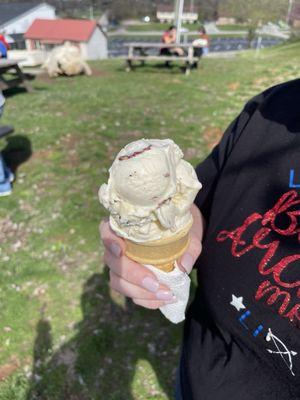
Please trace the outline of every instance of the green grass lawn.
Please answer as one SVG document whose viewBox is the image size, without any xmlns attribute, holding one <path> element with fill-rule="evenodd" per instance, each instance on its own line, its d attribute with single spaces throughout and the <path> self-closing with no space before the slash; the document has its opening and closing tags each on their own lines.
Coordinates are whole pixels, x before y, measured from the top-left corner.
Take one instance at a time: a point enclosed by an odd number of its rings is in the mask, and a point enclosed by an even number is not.
<svg viewBox="0 0 300 400">
<path fill-rule="evenodd" d="M 151 31 L 162 31 L 162 32 L 169 28 L 172 23 L 167 23 L 151 22 L 149 23 L 145 23 L 136 25 L 132 25 L 126 26 L 126 30 L 129 31 L 133 31 L 137 32 L 142 31 L 142 32 Z M 201 24 L 200 23 L 192 24 L 182 24 L 182 27 L 190 30 L 191 31 L 197 30 Z"/>
<path fill-rule="evenodd" d="M 166 30 L 172 24 L 168 23 L 151 22 L 149 23 L 143 23 L 135 25 L 130 25 L 125 27 L 127 31 L 132 32 L 139 32 L 156 31 L 160 31 L 162 32 Z M 246 25 L 241 25 L 237 24 L 235 25 L 218 25 L 218 29 L 221 31 L 243 31 L 247 32 L 250 26 Z M 183 24 L 182 27 L 187 29 L 190 31 L 197 31 L 201 25 L 202 25 L 200 21 L 199 22 L 191 24 Z"/>
<path fill-rule="evenodd" d="M 185 77 L 177 67 L 168 69 L 146 66 L 126 74 L 121 60 L 108 61 L 91 64 L 95 73 L 92 77 L 60 78 L 52 80 L 42 76 L 33 81 L 34 93 L 15 92 L 8 96 L 4 122 L 14 124 L 15 133 L 1 143 L 7 162 L 18 168 L 12 196 L 0 199 L 0 265 L 1 269 L 0 302 L 0 400 L 142 400 L 151 399 L 164 400 L 172 398 L 174 378 L 179 356 L 182 325 L 172 325 L 157 312 L 142 309 L 109 290 L 107 272 L 101 260 L 103 249 L 99 241 L 98 224 L 105 214 L 97 199 L 98 188 L 108 177 L 107 170 L 120 148 L 130 141 L 142 138 L 172 138 L 182 147 L 188 160 L 195 165 L 205 157 L 231 120 L 238 114 L 246 100 L 267 87 L 299 76 L 300 50 L 300 43 L 264 50 L 258 58 L 251 52 L 234 59 L 203 59 L 200 69 Z"/>
</svg>

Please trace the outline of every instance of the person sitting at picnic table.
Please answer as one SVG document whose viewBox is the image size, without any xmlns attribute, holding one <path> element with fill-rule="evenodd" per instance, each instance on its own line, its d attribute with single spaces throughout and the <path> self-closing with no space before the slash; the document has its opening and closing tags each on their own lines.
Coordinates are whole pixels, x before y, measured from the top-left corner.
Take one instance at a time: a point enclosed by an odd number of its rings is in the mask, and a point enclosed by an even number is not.
<svg viewBox="0 0 300 400">
<path fill-rule="evenodd" d="M 199 38 L 194 40 L 193 42 L 194 52 L 194 57 L 198 57 L 200 59 L 203 55 L 207 55 L 209 52 L 209 45 L 210 41 L 209 40 L 209 36 L 207 35 L 205 27 L 201 26 L 199 30 Z M 194 62 L 193 67 L 196 68 L 198 67 L 198 61 Z"/>
<path fill-rule="evenodd" d="M 10 169 L 8 167 L 5 162 L 1 153 L 0 151 L 0 197 L 7 196 L 11 194 L 12 192 L 12 186 L 11 184 L 14 179 L 14 175 Z M 1 89 L 0 92 L 0 119 L 1 117 L 4 109 L 5 99 L 3 95 Z"/>
<path fill-rule="evenodd" d="M 161 41 L 166 44 L 172 44 L 176 43 L 176 37 L 177 31 L 176 27 L 172 25 L 163 33 Z M 170 56 L 174 55 L 179 56 L 183 56 L 184 52 L 182 48 L 178 47 L 171 47 L 173 48 L 166 47 L 162 47 L 160 51 L 161 56 L 162 55 L 166 55 Z"/>
<path fill-rule="evenodd" d="M 0 58 L 7 58 L 7 50 L 9 49 L 9 45 L 5 38 L 6 37 L 2 34 L 0 34 Z"/>
<path fill-rule="evenodd" d="M 3 42 L 0 41 L 0 58 L 7 58 L 7 49 Z"/>
<path fill-rule="evenodd" d="M 208 35 L 204 26 L 201 26 L 199 30 L 199 38 L 202 42 L 202 55 L 207 55 L 209 52 L 210 39 Z"/>
</svg>

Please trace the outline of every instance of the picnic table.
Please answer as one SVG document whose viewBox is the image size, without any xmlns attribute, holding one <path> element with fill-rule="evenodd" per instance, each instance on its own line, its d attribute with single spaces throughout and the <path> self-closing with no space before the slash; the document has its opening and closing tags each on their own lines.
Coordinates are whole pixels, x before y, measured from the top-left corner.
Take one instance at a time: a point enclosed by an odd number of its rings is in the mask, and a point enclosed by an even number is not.
<svg viewBox="0 0 300 400">
<path fill-rule="evenodd" d="M 129 43 L 125 43 L 125 47 L 128 47 L 128 54 L 126 60 L 126 70 L 130 72 L 133 68 L 133 61 L 140 61 L 142 65 L 147 61 L 164 61 L 167 63 L 174 61 L 180 61 L 184 62 L 185 66 L 185 73 L 188 75 L 190 72 L 192 67 L 195 62 L 199 61 L 199 57 L 194 57 L 194 47 L 192 43 L 176 44 L 170 44 L 153 42 L 133 42 Z M 163 48 L 171 49 L 174 48 L 180 48 L 184 50 L 185 54 L 181 56 L 160 54 L 160 50 Z M 156 50 L 157 55 L 149 54 L 149 50 L 153 51 L 153 49 Z"/>
<path fill-rule="evenodd" d="M 32 91 L 31 87 L 28 83 L 25 75 L 19 66 L 17 61 L 1 58 L 0 59 L 0 90 L 4 90 L 19 86 L 19 85 L 23 85 L 29 92 Z"/>
</svg>

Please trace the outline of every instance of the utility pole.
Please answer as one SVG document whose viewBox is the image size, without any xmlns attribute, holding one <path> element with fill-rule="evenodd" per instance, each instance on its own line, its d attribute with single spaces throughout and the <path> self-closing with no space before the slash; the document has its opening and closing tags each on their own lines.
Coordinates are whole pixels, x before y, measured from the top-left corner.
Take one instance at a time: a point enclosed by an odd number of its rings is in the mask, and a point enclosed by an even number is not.
<svg viewBox="0 0 300 400">
<path fill-rule="evenodd" d="M 93 20 L 94 18 L 94 8 L 92 4 L 90 7 L 90 19 Z"/>
<path fill-rule="evenodd" d="M 289 0 L 288 13 L 287 11 L 286 23 L 289 24 L 292 10 L 293 6 L 293 0 Z"/>
<path fill-rule="evenodd" d="M 181 28 L 182 22 L 182 16 L 183 12 L 184 0 L 176 0 L 175 13 L 175 23 L 177 31 L 176 38 L 176 42 L 179 43 L 180 43 Z"/>
</svg>

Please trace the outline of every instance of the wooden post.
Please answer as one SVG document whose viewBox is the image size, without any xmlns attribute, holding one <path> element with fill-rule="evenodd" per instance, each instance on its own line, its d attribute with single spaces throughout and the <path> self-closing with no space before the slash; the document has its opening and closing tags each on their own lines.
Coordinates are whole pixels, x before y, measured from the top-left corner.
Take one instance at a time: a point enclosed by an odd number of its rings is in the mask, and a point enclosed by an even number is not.
<svg viewBox="0 0 300 400">
<path fill-rule="evenodd" d="M 130 45 L 128 51 L 128 57 L 126 61 L 126 71 L 129 72 L 133 69 L 132 64 L 133 52 L 134 54 L 133 49 L 133 45 Z"/>
<path fill-rule="evenodd" d="M 289 0 L 289 4 L 286 18 L 286 22 L 289 26 L 290 23 L 290 20 L 291 14 L 293 7 L 293 0 Z"/>
<path fill-rule="evenodd" d="M 191 44 L 188 48 L 188 55 L 189 61 L 191 64 L 193 60 L 194 50 L 192 45 Z"/>
</svg>

